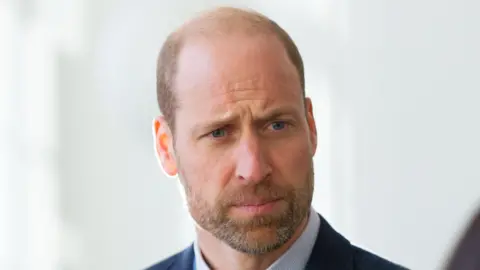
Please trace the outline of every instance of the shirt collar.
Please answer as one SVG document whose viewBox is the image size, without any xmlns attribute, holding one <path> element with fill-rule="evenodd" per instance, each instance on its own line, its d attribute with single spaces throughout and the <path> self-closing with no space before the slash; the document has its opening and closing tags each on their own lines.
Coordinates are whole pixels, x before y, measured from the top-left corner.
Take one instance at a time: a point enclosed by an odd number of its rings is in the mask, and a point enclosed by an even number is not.
<svg viewBox="0 0 480 270">
<path fill-rule="evenodd" d="M 201 253 L 198 243 L 198 238 L 194 243 L 194 259 L 195 257 L 194 264 L 194 270 L 210 270 L 210 269 L 203 258 L 203 256 Z"/>
<path fill-rule="evenodd" d="M 315 210 L 311 207 L 307 225 L 301 235 L 286 252 L 271 265 L 266 270 L 300 270 L 305 268 L 313 248 L 315 244 L 321 221 Z M 203 258 L 197 240 L 194 243 L 194 252 L 195 256 L 194 265 L 194 269 L 199 270 L 210 270 L 210 269 Z"/>
</svg>

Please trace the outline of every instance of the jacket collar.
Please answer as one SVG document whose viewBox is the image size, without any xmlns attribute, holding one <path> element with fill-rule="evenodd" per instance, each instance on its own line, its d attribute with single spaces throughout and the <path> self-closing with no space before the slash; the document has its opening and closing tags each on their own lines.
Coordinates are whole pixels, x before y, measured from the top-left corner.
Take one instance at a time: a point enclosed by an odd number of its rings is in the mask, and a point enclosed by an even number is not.
<svg viewBox="0 0 480 270">
<path fill-rule="evenodd" d="M 353 270 L 353 257 L 352 248 L 350 242 L 332 228 L 328 222 L 319 214 L 321 221 L 321 226 L 314 246 L 305 270 L 323 269 L 321 270 Z"/>
</svg>

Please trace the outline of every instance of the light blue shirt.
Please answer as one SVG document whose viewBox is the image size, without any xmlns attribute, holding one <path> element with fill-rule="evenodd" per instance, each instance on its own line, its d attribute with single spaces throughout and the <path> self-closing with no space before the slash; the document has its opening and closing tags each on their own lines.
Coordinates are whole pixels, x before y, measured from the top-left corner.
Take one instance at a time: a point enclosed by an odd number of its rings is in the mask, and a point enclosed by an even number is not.
<svg viewBox="0 0 480 270">
<path fill-rule="evenodd" d="M 311 208 L 307 225 L 301 235 L 286 252 L 265 270 L 300 270 L 304 269 L 308 261 L 313 248 L 315 244 L 320 225 L 320 219 L 315 210 Z M 210 270 L 202 256 L 198 245 L 198 241 L 194 241 L 194 252 L 195 256 L 194 269 L 199 270 Z"/>
</svg>

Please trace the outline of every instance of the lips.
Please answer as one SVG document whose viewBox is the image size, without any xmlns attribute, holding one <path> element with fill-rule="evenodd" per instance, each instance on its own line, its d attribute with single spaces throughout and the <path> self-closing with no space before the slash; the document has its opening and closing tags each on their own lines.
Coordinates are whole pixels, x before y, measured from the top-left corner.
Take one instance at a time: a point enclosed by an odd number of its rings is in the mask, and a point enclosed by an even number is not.
<svg viewBox="0 0 480 270">
<path fill-rule="evenodd" d="M 280 199 L 268 199 L 270 200 L 265 200 L 243 201 L 233 206 L 232 210 L 242 215 L 249 215 L 247 216 L 256 215 L 262 215 L 269 214 L 273 212 L 274 212 L 276 208 L 278 211 L 281 201 Z"/>
<path fill-rule="evenodd" d="M 260 206 L 274 202 L 280 200 L 280 198 L 276 198 L 274 199 L 264 199 L 250 200 L 246 200 L 239 202 L 234 203 L 233 206 L 242 207 L 251 207 Z"/>
</svg>

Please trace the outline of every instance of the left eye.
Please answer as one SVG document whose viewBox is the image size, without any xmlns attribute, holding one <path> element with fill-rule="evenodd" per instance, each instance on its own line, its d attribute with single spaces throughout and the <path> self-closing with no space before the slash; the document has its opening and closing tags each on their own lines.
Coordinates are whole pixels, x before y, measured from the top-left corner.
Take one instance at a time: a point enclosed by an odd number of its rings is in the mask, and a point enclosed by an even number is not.
<svg viewBox="0 0 480 270">
<path fill-rule="evenodd" d="M 281 130 L 285 128 L 286 127 L 286 123 L 283 121 L 276 121 L 271 124 L 272 129 L 275 130 Z"/>
</svg>

